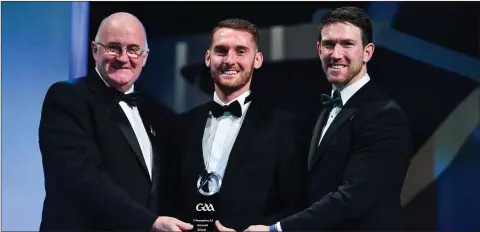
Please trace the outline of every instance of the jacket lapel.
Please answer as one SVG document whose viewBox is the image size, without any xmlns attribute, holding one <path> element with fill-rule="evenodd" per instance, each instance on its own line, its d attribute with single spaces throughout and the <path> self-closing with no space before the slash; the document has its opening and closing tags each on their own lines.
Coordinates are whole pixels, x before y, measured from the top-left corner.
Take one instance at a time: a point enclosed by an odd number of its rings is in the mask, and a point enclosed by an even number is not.
<svg viewBox="0 0 480 232">
<path fill-rule="evenodd" d="M 146 165 L 139 143 L 133 130 L 128 119 L 120 106 L 116 101 L 113 89 L 109 88 L 105 84 L 96 73 L 87 76 L 87 82 L 90 89 L 94 94 L 96 99 L 102 104 L 105 109 L 107 113 L 113 120 L 117 125 L 126 139 L 136 156 L 138 161 L 144 170 L 146 176 L 150 179 Z"/>
<path fill-rule="evenodd" d="M 262 124 L 259 119 L 261 119 L 259 109 L 257 104 L 253 100 L 246 113 L 244 120 L 241 126 L 229 156 L 228 162 L 225 171 L 222 185 L 222 189 L 228 188 L 228 186 L 232 185 L 234 186 L 236 184 L 229 180 L 236 176 L 238 169 L 241 165 L 241 163 L 247 161 L 251 161 L 247 154 L 251 154 L 254 152 L 245 152 L 246 147 L 256 147 L 251 141 L 257 133 L 259 128 L 261 128 Z"/>
<path fill-rule="evenodd" d="M 198 178 L 206 169 L 205 164 L 203 157 L 203 148 L 202 144 L 205 128 L 206 123 L 209 116 L 209 110 L 207 105 L 205 105 L 194 115 L 195 121 L 193 125 L 194 128 L 186 128 L 188 129 L 192 129 L 191 137 L 185 138 L 187 142 L 186 145 L 187 146 L 185 156 L 182 162 L 183 162 L 184 167 L 187 171 L 188 175 L 185 188 L 188 189 L 187 193 L 196 194 L 197 186 L 196 186 Z M 190 189 L 194 189 L 196 191 L 190 191 Z M 191 197 L 190 199 L 195 199 L 195 197 Z"/>
<path fill-rule="evenodd" d="M 313 159 L 318 147 L 319 140 L 322 132 L 324 123 L 323 123 L 326 118 L 326 109 L 324 108 L 321 112 L 320 116 L 319 116 L 314 129 L 313 134 L 310 145 L 310 147 L 308 155 L 308 165 L 309 171 L 311 168 L 313 163 Z"/>
<path fill-rule="evenodd" d="M 157 137 L 157 133 L 153 126 L 154 125 L 151 118 L 149 117 L 148 106 L 140 94 L 138 102 L 137 108 L 141 117 L 144 127 L 149 138 L 151 144 L 152 166 L 152 173 L 151 178 L 152 184 L 151 193 L 153 194 L 157 186 L 157 182 L 155 177 L 157 173 L 157 169 L 160 164 L 158 163 L 161 161 L 160 156 L 162 153 L 162 147 L 158 145 L 156 141 L 159 141 L 160 138 Z M 141 156 L 141 160 L 144 164 L 144 158 L 142 153 L 140 152 Z M 135 141 L 139 142 L 135 137 Z M 146 165 L 143 167 L 146 168 Z"/>
</svg>

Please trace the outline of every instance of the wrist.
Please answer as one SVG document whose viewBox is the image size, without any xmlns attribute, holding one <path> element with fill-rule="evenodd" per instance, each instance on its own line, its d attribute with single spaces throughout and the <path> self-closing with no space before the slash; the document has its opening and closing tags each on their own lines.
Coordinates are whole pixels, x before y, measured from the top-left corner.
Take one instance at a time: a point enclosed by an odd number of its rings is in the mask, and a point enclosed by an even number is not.
<svg viewBox="0 0 480 232">
<path fill-rule="evenodd" d="M 273 224 L 269 226 L 269 232 L 277 232 L 276 228 L 276 224 Z"/>
</svg>

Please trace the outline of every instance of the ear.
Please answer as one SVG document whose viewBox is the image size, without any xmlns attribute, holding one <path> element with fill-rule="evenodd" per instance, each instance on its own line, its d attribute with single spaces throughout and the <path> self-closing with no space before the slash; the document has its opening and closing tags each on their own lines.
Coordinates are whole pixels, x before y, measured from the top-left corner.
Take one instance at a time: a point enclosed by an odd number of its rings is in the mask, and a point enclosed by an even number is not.
<svg viewBox="0 0 480 232">
<path fill-rule="evenodd" d="M 146 64 L 149 52 L 149 48 L 148 50 L 147 48 L 144 55 L 143 66 L 145 66 L 145 64 Z"/>
<path fill-rule="evenodd" d="M 364 63 L 366 63 L 372 58 L 374 51 L 375 47 L 373 43 L 369 43 L 364 49 L 364 54 L 363 59 Z"/>
<path fill-rule="evenodd" d="M 257 69 L 261 67 L 263 63 L 263 54 L 261 52 L 257 52 L 255 55 L 254 66 L 255 69 Z"/>
<path fill-rule="evenodd" d="M 206 67 L 210 68 L 210 50 L 207 50 L 205 56 L 205 63 Z"/>
<path fill-rule="evenodd" d="M 97 61 L 97 56 L 98 48 L 93 40 L 91 43 L 92 55 L 95 61 L 96 59 Z"/>
<path fill-rule="evenodd" d="M 318 53 L 319 57 L 321 54 L 321 43 L 317 41 L 316 46 Z"/>
</svg>

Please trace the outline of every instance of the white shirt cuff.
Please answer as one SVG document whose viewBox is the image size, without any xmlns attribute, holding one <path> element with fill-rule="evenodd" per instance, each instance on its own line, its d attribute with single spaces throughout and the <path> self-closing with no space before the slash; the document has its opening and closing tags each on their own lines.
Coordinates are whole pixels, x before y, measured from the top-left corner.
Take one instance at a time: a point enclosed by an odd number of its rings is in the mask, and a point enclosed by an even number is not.
<svg viewBox="0 0 480 232">
<path fill-rule="evenodd" d="M 276 226 L 276 228 L 278 232 L 282 232 L 281 226 L 279 221 L 278 223 L 277 221 Z"/>
</svg>

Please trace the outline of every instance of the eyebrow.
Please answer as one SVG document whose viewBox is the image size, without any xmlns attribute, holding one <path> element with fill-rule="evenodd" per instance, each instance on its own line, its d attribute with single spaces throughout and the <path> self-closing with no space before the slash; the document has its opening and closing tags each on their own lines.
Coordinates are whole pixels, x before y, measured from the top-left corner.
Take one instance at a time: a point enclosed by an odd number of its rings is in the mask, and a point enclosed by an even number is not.
<svg viewBox="0 0 480 232">
<path fill-rule="evenodd" d="M 107 45 L 120 45 L 121 47 L 122 44 L 118 42 L 108 42 Z M 136 44 L 129 44 L 124 46 L 128 47 L 135 46 L 137 47 L 140 47 L 140 45 Z"/>
<path fill-rule="evenodd" d="M 235 49 L 243 49 L 248 50 L 250 49 L 246 46 L 242 45 L 237 45 L 236 44 Z M 218 45 L 216 45 L 212 48 L 216 49 L 221 48 L 226 48 L 230 46 L 220 44 Z"/>
<path fill-rule="evenodd" d="M 327 40 L 323 40 L 321 41 L 322 45 L 324 43 L 336 43 L 334 42 L 343 43 L 349 42 L 352 43 L 356 43 L 355 40 L 351 39 L 325 39 Z"/>
</svg>

